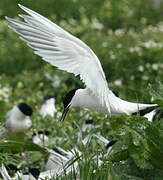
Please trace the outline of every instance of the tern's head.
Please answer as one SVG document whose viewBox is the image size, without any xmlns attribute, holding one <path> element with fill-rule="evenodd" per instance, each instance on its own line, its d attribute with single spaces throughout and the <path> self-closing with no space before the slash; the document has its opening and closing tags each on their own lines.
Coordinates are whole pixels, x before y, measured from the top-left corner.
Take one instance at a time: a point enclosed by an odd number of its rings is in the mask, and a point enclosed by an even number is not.
<svg viewBox="0 0 163 180">
<path fill-rule="evenodd" d="M 87 120 L 86 119 L 85 124 L 90 125 L 91 125 L 95 122 L 92 120 Z"/>
<path fill-rule="evenodd" d="M 64 108 L 61 118 L 61 122 L 62 121 L 64 120 L 69 109 L 72 105 L 73 97 L 74 97 L 76 92 L 78 89 L 74 89 L 70 91 L 66 94 L 66 95 L 63 100 Z"/>
<path fill-rule="evenodd" d="M 40 170 L 37 168 L 29 168 L 29 173 L 33 175 L 32 176 L 36 178 L 37 179 L 38 179 L 40 174 Z"/>
<path fill-rule="evenodd" d="M 18 167 L 13 164 L 8 164 L 6 167 L 7 170 L 10 170 L 15 172 L 19 171 L 19 168 L 16 168 Z"/>
<path fill-rule="evenodd" d="M 107 143 L 106 148 L 107 150 L 117 142 L 117 140 L 112 140 Z"/>
<path fill-rule="evenodd" d="M 21 103 L 17 105 L 17 106 L 22 113 L 27 116 L 31 116 L 33 111 L 31 107 L 25 103 Z"/>
<path fill-rule="evenodd" d="M 44 95 L 44 102 L 50 104 L 54 104 L 55 102 L 55 101 L 54 97 L 50 95 L 46 95 L 45 97 Z"/>
<path fill-rule="evenodd" d="M 41 130 L 36 133 L 33 133 L 31 140 L 34 141 L 32 142 L 41 146 L 43 146 L 49 144 L 49 137 L 48 137 L 50 134 L 51 133 L 47 130 Z"/>
<path fill-rule="evenodd" d="M 44 101 L 48 100 L 52 98 L 54 98 L 54 97 L 50 95 L 46 95 L 45 97 L 44 95 Z"/>
</svg>

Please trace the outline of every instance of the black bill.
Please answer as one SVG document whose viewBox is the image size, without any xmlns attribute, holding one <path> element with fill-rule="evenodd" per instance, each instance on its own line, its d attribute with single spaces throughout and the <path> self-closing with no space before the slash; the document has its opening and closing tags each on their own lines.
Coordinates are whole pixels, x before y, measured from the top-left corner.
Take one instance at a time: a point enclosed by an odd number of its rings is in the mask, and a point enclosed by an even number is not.
<svg viewBox="0 0 163 180">
<path fill-rule="evenodd" d="M 64 108 L 60 121 L 64 121 L 65 118 L 67 113 L 68 113 L 70 106 L 71 105 L 67 106 L 68 107 Z"/>
</svg>

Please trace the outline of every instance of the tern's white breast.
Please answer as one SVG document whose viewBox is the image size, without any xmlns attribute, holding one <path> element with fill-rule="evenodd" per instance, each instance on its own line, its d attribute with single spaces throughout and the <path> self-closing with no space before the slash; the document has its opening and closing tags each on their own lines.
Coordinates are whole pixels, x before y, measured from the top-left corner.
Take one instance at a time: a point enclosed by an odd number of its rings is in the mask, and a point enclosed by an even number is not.
<svg viewBox="0 0 163 180">
<path fill-rule="evenodd" d="M 29 116 L 25 116 L 18 108 L 16 105 L 12 110 L 7 113 L 6 120 L 5 124 L 7 128 L 10 132 L 17 132 L 27 130 L 30 126 L 31 128 L 32 123 L 30 118 Z"/>
<path fill-rule="evenodd" d="M 75 94 L 75 95 L 72 100 L 72 104 L 71 107 L 79 107 L 86 108 L 90 110 L 100 112 L 105 113 L 107 114 L 108 112 L 106 106 L 102 106 L 100 103 L 100 102 L 97 97 L 92 94 L 88 89 L 78 89 Z"/>
<path fill-rule="evenodd" d="M 45 104 L 42 105 L 40 110 L 40 114 L 44 117 L 48 115 L 52 117 L 54 117 L 54 113 L 56 112 L 55 103 L 54 99 L 52 98 L 48 100 L 47 100 Z"/>
</svg>

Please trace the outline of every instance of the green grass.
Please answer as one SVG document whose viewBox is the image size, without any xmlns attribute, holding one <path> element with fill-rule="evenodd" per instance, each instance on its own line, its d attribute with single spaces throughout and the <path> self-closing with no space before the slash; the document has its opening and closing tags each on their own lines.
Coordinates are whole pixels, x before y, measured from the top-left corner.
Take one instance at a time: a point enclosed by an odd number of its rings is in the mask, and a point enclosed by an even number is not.
<svg viewBox="0 0 163 180">
<path fill-rule="evenodd" d="M 14 1 L 1 0 L 0 7 L 0 122 L 3 127 L 5 113 L 16 104 L 20 102 L 25 101 L 33 107 L 34 111 L 32 118 L 33 123 L 32 128 L 23 135 L 19 135 L 21 143 L 14 141 L 6 143 L 0 140 L 0 163 L 6 163 L 21 164 L 22 171 L 26 171 L 28 167 L 38 167 L 43 171 L 48 154 L 41 149 L 32 145 L 26 147 L 26 141 L 31 137 L 32 133 L 41 129 L 47 129 L 51 131 L 50 140 L 48 147 L 60 146 L 66 150 L 69 150 L 75 146 L 84 154 L 78 158 L 80 179 L 87 180 L 103 180 L 107 179 L 112 180 L 162 180 L 163 174 L 163 157 L 162 146 L 163 138 L 162 134 L 163 124 L 163 120 L 150 123 L 144 118 L 137 116 L 127 116 L 123 115 L 119 117 L 106 118 L 105 115 L 82 110 L 71 110 L 64 122 L 59 122 L 60 114 L 63 108 L 62 101 L 64 95 L 73 88 L 84 87 L 77 77 L 58 70 L 43 62 L 40 57 L 33 54 L 32 50 L 19 40 L 17 35 L 8 28 L 3 16 L 15 17 L 22 12 L 17 5 L 18 2 L 33 9 L 49 18 L 84 41 L 92 48 L 99 58 L 105 72 L 110 88 L 118 93 L 121 98 L 131 101 L 149 103 L 154 102 L 159 103 L 163 108 L 163 89 L 162 85 L 163 73 L 163 38 L 162 34 L 163 30 L 162 6 L 154 6 L 153 1 L 141 0 L 117 0 L 103 1 L 91 0 L 83 1 L 63 0 L 54 2 L 50 0 L 46 1 L 40 0 L 39 3 L 31 0 Z M 100 148 L 103 154 L 106 152 L 104 145 L 95 139 L 92 140 L 88 147 L 84 147 L 81 143 L 77 141 L 78 129 L 86 119 L 93 119 L 97 127 L 86 133 L 85 136 L 90 133 L 100 134 L 109 139 L 115 139 L 119 141 L 114 145 L 109 156 L 104 158 L 104 164 L 99 167 L 97 163 L 92 160 L 98 153 Z M 43 100 L 42 97 L 47 94 L 52 94 L 56 99 L 56 106 L 59 114 L 52 118 L 48 117 L 43 119 L 39 114 L 39 109 Z M 79 174 L 73 173 L 63 176 L 56 179 L 77 179 Z M 51 143 L 58 136 L 64 138 L 63 140 L 57 140 L 55 144 Z"/>
</svg>

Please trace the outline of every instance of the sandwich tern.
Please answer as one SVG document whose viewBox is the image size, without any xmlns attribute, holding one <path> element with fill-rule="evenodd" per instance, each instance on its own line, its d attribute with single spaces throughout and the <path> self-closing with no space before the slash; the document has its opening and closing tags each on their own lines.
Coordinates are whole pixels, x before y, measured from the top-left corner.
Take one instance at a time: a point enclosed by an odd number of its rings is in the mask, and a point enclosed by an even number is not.
<svg viewBox="0 0 163 180">
<path fill-rule="evenodd" d="M 32 124 L 30 117 L 31 116 L 33 111 L 31 107 L 27 104 L 23 102 L 24 103 L 19 103 L 19 104 L 14 106 L 6 115 L 5 120 L 5 125 L 7 129 L 8 133 L 12 133 L 17 132 L 24 131 L 30 128 Z"/>
<path fill-rule="evenodd" d="M 34 133 L 33 132 L 32 138 L 32 142 L 38 145 L 43 146 L 50 144 L 49 143 L 49 138 L 50 132 L 47 130 L 39 130 L 38 132 Z"/>
<path fill-rule="evenodd" d="M 40 114 L 44 119 L 47 115 L 48 116 L 54 117 L 54 113 L 58 112 L 57 111 L 55 107 L 55 100 L 53 96 L 48 96 L 50 95 L 44 97 L 44 102 L 41 107 L 40 110 Z"/>
<path fill-rule="evenodd" d="M 25 41 L 27 45 L 35 50 L 34 53 L 42 57 L 43 60 L 60 69 L 74 74 L 75 76 L 79 75 L 82 82 L 86 85 L 86 89 L 74 89 L 69 92 L 68 93 L 63 100 L 64 108 L 61 120 L 64 120 L 69 109 L 75 107 L 79 107 L 86 108 L 90 110 L 104 113 L 109 116 L 116 115 L 124 113 L 129 115 L 133 113 L 136 113 L 142 110 L 150 108 L 149 112 L 159 105 L 153 104 L 145 104 L 129 102 L 121 99 L 114 94 L 110 89 L 107 84 L 106 78 L 99 60 L 95 53 L 82 41 L 76 37 L 72 35 L 57 25 L 34 11 L 19 4 L 19 7 L 23 9 L 28 15 L 21 14 L 19 15 L 23 20 L 23 21 L 6 17 L 10 24 L 9 27 L 21 36 L 21 39 Z"/>
<path fill-rule="evenodd" d="M 0 172 L 4 180 L 20 180 L 18 179 L 25 180 L 37 180 L 37 179 L 41 180 L 42 178 L 40 177 L 40 173 L 39 169 L 35 168 L 29 168 L 28 172 L 26 173 L 22 173 L 19 168 L 18 168 L 14 165 L 13 165 L 8 168 L 8 166 L 6 170 L 6 167 L 2 164 L 0 168 Z M 15 170 L 13 171 L 15 171 L 15 175 L 14 177 L 10 177 L 9 173 L 8 175 L 8 171 L 7 169 Z"/>
</svg>

